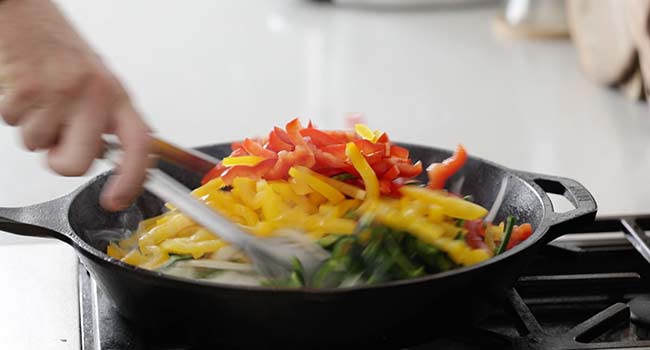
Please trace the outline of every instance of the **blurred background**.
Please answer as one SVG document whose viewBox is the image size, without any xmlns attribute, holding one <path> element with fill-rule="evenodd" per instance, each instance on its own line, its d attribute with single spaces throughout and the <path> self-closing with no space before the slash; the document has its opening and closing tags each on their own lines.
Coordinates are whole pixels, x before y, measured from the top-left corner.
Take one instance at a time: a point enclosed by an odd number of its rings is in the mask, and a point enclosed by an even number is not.
<svg viewBox="0 0 650 350">
<path fill-rule="evenodd" d="M 348 114 L 361 112 L 370 128 L 388 131 L 392 139 L 450 149 L 461 141 L 471 154 L 520 170 L 567 176 L 583 183 L 594 195 L 599 204 L 599 215 L 650 212 L 650 124 L 645 87 L 650 86 L 650 36 L 648 32 L 649 0 L 521 0 L 499 1 L 475 0 L 353 0 L 140 1 L 134 0 L 94 1 L 57 0 L 64 12 L 128 87 L 140 110 L 160 136 L 184 146 L 225 142 L 253 135 L 261 135 L 297 116 L 322 128 L 343 128 Z M 14 348 L 79 349 L 77 259 L 71 248 L 57 242 L 0 234 L 0 280 L 13 282 L 2 308 L 6 318 L 0 330 L 0 343 L 14 344 Z M 47 170 L 42 155 L 23 151 L 17 130 L 0 125 L 0 157 L 5 165 L 0 173 L 0 206 L 22 206 L 47 200 L 69 192 L 105 168 L 98 164 L 85 178 L 62 178 Z"/>
<path fill-rule="evenodd" d="M 650 186 L 642 186 L 650 169 L 650 129 L 641 70 L 648 34 L 646 29 L 647 1 L 602 1 L 514 0 L 510 1 L 372 0 L 342 0 L 320 1 L 298 0 L 201 1 L 135 1 L 87 2 L 59 0 L 62 9 L 129 88 L 140 109 L 161 136 L 186 146 L 222 142 L 267 132 L 273 126 L 298 116 L 323 128 L 342 128 L 347 113 L 362 112 L 371 128 L 386 130 L 396 140 L 452 148 L 461 141 L 472 154 L 515 168 L 570 177 L 582 181 L 595 194 L 604 213 L 649 210 Z M 85 180 L 56 177 L 45 168 L 41 155 L 22 151 L 17 130 L 2 126 L 0 136 L 7 141 L 0 151 L 1 158 L 13 160 L 12 166 L 0 173 L 0 206 L 23 205 L 45 200 L 67 193 Z M 33 180 L 31 186 L 13 186 L 17 178 Z"/>
</svg>

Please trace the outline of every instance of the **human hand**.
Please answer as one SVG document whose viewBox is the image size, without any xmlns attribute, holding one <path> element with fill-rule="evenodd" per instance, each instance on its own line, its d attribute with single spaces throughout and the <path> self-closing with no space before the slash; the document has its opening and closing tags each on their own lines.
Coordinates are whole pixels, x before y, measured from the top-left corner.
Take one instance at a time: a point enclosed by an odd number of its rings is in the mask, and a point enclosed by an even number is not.
<svg viewBox="0 0 650 350">
<path fill-rule="evenodd" d="M 0 0 L 0 74 L 4 97 L 0 101 L 0 114 L 6 123 L 20 128 L 25 147 L 30 150 L 47 150 L 47 161 L 51 169 L 64 176 L 80 176 L 88 170 L 94 160 L 103 150 L 102 133 L 111 133 L 118 136 L 124 149 L 124 156 L 115 177 L 110 180 L 102 195 L 101 203 L 108 210 L 120 210 L 128 206 L 140 193 L 146 170 L 150 145 L 149 129 L 136 110 L 123 86 L 105 66 L 94 52 L 67 21 L 55 5 L 48 0 Z"/>
</svg>

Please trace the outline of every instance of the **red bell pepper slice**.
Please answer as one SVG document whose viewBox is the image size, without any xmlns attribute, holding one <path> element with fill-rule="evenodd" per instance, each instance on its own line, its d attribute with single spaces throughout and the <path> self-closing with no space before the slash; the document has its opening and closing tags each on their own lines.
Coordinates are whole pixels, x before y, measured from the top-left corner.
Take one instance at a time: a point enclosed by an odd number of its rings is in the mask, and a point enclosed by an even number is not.
<svg viewBox="0 0 650 350">
<path fill-rule="evenodd" d="M 408 159 L 409 157 L 409 150 L 403 147 L 396 145 L 390 145 L 390 156 L 404 159 Z"/>
<path fill-rule="evenodd" d="M 486 227 L 484 223 L 481 219 L 476 219 L 478 220 L 467 220 L 464 222 L 464 226 L 468 231 L 472 231 L 475 232 L 482 237 L 486 236 L 485 235 Z"/>
<path fill-rule="evenodd" d="M 383 180 L 387 180 L 391 181 L 398 177 L 400 175 L 400 171 L 396 164 L 391 167 L 381 175 L 381 179 Z"/>
<path fill-rule="evenodd" d="M 423 171 L 423 167 L 421 161 L 416 162 L 415 164 L 411 164 L 410 161 L 408 162 L 397 162 L 396 165 L 399 169 L 400 173 L 400 176 L 409 178 L 418 176 Z"/>
<path fill-rule="evenodd" d="M 251 155 L 269 159 L 273 159 L 278 158 L 277 153 L 271 150 L 265 149 L 257 142 L 251 139 L 246 138 L 242 144 L 242 147 Z"/>
<path fill-rule="evenodd" d="M 378 163 L 384 159 L 384 152 L 382 151 L 378 151 L 368 154 L 364 154 L 364 156 L 366 160 L 371 166 Z"/>
<path fill-rule="evenodd" d="M 528 223 L 526 223 L 518 226 L 514 226 L 511 236 L 506 249 L 510 249 L 523 241 L 532 235 L 532 226 Z"/>
<path fill-rule="evenodd" d="M 254 166 L 246 166 L 240 165 L 229 167 L 220 175 L 225 184 L 230 184 L 234 178 L 239 177 L 244 177 L 251 178 L 255 180 L 259 180 L 276 164 L 277 160 L 275 159 L 266 159 Z"/>
<path fill-rule="evenodd" d="M 325 133 L 329 136 L 336 140 L 336 144 L 342 143 L 340 144 L 345 144 L 355 139 L 355 135 L 354 133 L 345 131 L 327 130 L 328 131 L 322 131 Z"/>
<path fill-rule="evenodd" d="M 269 171 L 265 173 L 264 178 L 270 180 L 284 179 L 288 178 L 288 172 L 291 167 L 299 165 L 311 168 L 314 164 L 314 156 L 312 152 L 302 145 L 298 145 L 293 152 L 281 151 L 283 152 L 278 153 L 279 159 Z"/>
<path fill-rule="evenodd" d="M 357 139 L 353 141 L 357 146 L 363 155 L 367 157 L 368 155 L 373 153 L 380 152 L 385 155 L 386 149 L 385 144 L 379 143 L 373 143 L 367 140 L 363 139 Z"/>
<path fill-rule="evenodd" d="M 337 158 L 344 160 L 346 159 L 345 150 L 345 146 L 347 146 L 343 143 L 341 144 L 329 145 L 321 148 L 321 150 L 330 154 L 331 154 Z"/>
<path fill-rule="evenodd" d="M 387 133 L 383 132 L 382 133 L 378 139 L 377 140 L 378 143 L 387 143 L 389 142 L 389 138 Z"/>
<path fill-rule="evenodd" d="M 489 247 L 487 245 L 484 240 L 485 231 L 485 227 L 482 221 L 478 220 L 466 221 L 464 227 L 467 229 L 467 233 L 465 237 L 465 240 L 468 245 L 474 249 L 484 249 L 489 251 Z"/>
<path fill-rule="evenodd" d="M 207 173 L 205 175 L 201 181 L 202 186 L 211 180 L 220 176 L 228 168 L 219 163 L 218 165 L 213 168 Z"/>
<path fill-rule="evenodd" d="M 293 142 L 285 130 L 279 127 L 275 126 L 274 129 L 275 132 L 280 139 L 286 143 L 291 144 L 293 145 L 294 143 Z"/>
<path fill-rule="evenodd" d="M 230 157 L 236 157 L 249 155 L 243 147 L 240 147 L 236 149 L 230 154 Z"/>
<path fill-rule="evenodd" d="M 321 169 L 325 169 L 330 168 L 339 169 L 344 167 L 349 164 L 347 164 L 344 158 L 340 158 L 330 153 L 324 151 L 318 148 L 314 145 L 310 144 L 309 146 L 314 155 L 315 161 L 314 167 Z"/>
<path fill-rule="evenodd" d="M 390 159 L 386 158 L 385 158 L 381 160 L 383 161 L 371 165 L 378 177 L 382 175 L 387 172 L 390 168 L 396 165 L 392 163 Z"/>
<path fill-rule="evenodd" d="M 294 145 L 290 143 L 285 142 L 282 137 L 280 137 L 276 129 L 274 130 L 269 133 L 268 142 L 268 148 L 273 151 L 277 152 L 284 151 L 293 151 Z M 284 131 L 284 130 L 277 128 L 280 130 Z"/>
<path fill-rule="evenodd" d="M 427 169 L 429 181 L 427 186 L 432 189 L 443 189 L 447 179 L 460 170 L 467 160 L 467 154 L 465 148 L 459 144 L 454 154 L 449 158 L 440 163 L 432 163 Z"/>
<path fill-rule="evenodd" d="M 335 144 L 340 143 L 337 139 L 320 130 L 313 128 L 305 128 L 300 130 L 300 134 L 304 137 L 309 137 L 312 143 L 318 147 L 322 147 Z"/>
</svg>

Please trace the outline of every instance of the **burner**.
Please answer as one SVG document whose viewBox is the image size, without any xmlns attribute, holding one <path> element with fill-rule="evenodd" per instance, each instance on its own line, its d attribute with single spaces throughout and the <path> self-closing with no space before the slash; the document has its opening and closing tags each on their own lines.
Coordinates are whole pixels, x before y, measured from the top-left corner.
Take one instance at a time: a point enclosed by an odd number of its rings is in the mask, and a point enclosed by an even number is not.
<svg viewBox="0 0 650 350">
<path fill-rule="evenodd" d="M 431 342 L 409 348 L 416 350 L 443 349 L 499 349 L 526 350 L 549 349 L 565 350 L 574 349 L 633 349 L 650 348 L 650 265 L 634 248 L 641 250 L 648 239 L 643 230 L 650 228 L 650 216 L 602 219 L 574 234 L 565 236 L 545 247 L 512 289 L 503 292 L 493 303 L 493 307 L 486 318 L 479 323 L 438 333 L 443 337 L 432 336 Z M 200 347 L 183 334 L 174 331 L 158 330 L 154 335 L 136 328 L 120 317 L 102 292 L 80 264 L 79 280 L 82 338 L 83 349 L 195 349 Z"/>
<path fill-rule="evenodd" d="M 650 295 L 642 295 L 637 297 L 636 297 L 629 302 L 629 306 L 631 310 L 631 317 L 633 321 L 641 325 L 646 327 L 650 327 Z"/>
</svg>

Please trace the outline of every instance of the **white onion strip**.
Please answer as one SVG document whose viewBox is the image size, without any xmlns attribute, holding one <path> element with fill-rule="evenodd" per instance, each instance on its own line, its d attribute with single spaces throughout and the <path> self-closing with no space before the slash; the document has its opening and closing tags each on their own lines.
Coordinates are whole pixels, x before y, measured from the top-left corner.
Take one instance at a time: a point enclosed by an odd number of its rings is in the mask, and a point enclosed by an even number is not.
<svg viewBox="0 0 650 350">
<path fill-rule="evenodd" d="M 505 196 L 508 183 L 508 177 L 504 177 L 501 183 L 499 191 L 492 206 L 483 221 L 492 223 L 501 207 Z"/>
<path fill-rule="evenodd" d="M 177 262 L 176 265 L 180 267 L 197 267 L 213 269 L 218 270 L 222 270 L 239 271 L 246 272 L 253 271 L 253 267 L 249 264 L 237 263 L 225 261 L 218 261 L 206 259 L 202 259 L 198 260 L 186 260 Z"/>
</svg>

